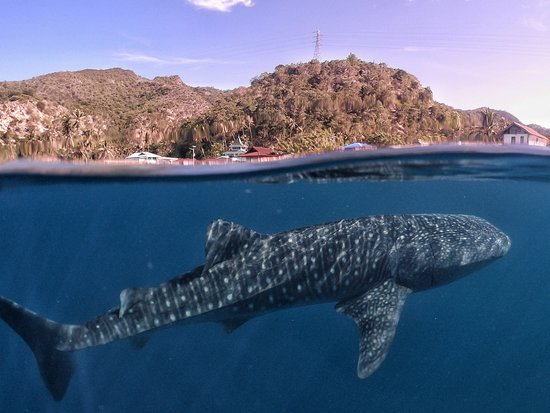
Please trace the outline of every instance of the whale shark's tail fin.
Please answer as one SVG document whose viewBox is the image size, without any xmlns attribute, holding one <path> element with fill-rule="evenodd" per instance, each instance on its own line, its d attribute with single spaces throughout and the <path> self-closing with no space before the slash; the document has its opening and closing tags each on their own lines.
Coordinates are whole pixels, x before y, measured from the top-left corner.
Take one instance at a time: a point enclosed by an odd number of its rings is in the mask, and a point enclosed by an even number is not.
<svg viewBox="0 0 550 413">
<path fill-rule="evenodd" d="M 61 400 L 64 396 L 73 373 L 72 353 L 60 351 L 55 348 L 61 337 L 67 334 L 67 326 L 54 322 L 26 309 L 12 301 L 0 296 L 0 318 L 8 324 L 27 344 L 34 354 L 43 380 L 52 396 L 56 401 Z"/>
</svg>

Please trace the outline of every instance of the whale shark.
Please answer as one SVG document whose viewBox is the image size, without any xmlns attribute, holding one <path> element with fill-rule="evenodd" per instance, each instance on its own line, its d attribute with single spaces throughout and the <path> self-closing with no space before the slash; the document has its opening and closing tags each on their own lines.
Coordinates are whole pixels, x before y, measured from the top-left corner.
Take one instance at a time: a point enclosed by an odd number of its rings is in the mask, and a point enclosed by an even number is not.
<svg viewBox="0 0 550 413">
<path fill-rule="evenodd" d="M 335 302 L 337 311 L 352 318 L 359 328 L 360 340 L 357 373 L 360 378 L 366 378 L 378 368 L 388 353 L 407 295 L 443 285 L 473 272 L 506 254 L 511 246 L 510 237 L 482 218 L 465 215 L 421 214 L 416 215 L 382 215 L 343 220 L 272 234 L 262 234 L 238 224 L 221 220 L 213 221 L 206 230 L 205 264 L 154 287 L 124 289 L 120 294 L 120 305 L 80 325 L 64 324 L 47 319 L 4 297 L 0 297 L 0 318 L 19 334 L 34 353 L 42 379 L 55 401 L 64 397 L 73 373 L 73 352 L 127 338 L 133 339 L 137 346 L 143 345 L 151 331 L 180 324 L 206 322 L 220 323 L 229 333 L 253 318 L 269 312 L 297 306 Z"/>
</svg>

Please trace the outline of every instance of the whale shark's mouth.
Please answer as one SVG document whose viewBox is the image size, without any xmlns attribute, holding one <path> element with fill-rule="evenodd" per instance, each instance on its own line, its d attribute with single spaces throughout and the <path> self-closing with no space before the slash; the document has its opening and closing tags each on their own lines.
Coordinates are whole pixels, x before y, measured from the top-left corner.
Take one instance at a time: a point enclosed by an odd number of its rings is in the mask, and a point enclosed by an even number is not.
<svg viewBox="0 0 550 413">
<path fill-rule="evenodd" d="M 430 285 L 425 288 L 427 289 L 442 286 L 453 282 L 470 274 L 479 270 L 488 265 L 497 259 L 502 257 L 504 254 L 501 256 L 479 261 L 468 264 L 448 267 L 430 271 L 429 275 Z"/>
</svg>

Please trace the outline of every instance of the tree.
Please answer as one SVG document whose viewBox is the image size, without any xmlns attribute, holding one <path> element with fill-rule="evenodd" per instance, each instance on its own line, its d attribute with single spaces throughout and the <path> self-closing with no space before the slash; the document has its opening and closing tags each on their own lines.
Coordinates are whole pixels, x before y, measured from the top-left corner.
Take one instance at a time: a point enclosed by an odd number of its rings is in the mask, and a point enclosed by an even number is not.
<svg viewBox="0 0 550 413">
<path fill-rule="evenodd" d="M 83 112 L 79 109 L 75 109 L 68 115 L 63 118 L 62 125 L 62 133 L 66 138 L 63 145 L 66 149 L 70 149 L 74 148 L 75 144 L 74 136 L 80 136 L 82 124 L 85 116 Z"/>
<path fill-rule="evenodd" d="M 482 140 L 485 142 L 494 142 L 496 133 L 496 127 L 495 123 L 496 113 L 488 107 L 484 107 L 481 112 L 482 116 L 482 125 L 480 129 L 482 136 Z"/>
<path fill-rule="evenodd" d="M 383 132 L 378 132 L 366 138 L 367 143 L 377 146 L 382 146 L 401 145 L 405 144 L 403 138 L 396 136 Z"/>
</svg>

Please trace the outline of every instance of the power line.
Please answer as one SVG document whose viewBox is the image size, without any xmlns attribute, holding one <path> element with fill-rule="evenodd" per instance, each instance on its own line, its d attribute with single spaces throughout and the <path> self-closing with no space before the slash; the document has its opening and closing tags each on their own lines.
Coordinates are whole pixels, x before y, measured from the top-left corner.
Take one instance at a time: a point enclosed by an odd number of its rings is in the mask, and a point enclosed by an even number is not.
<svg viewBox="0 0 550 413">
<path fill-rule="evenodd" d="M 550 57 L 550 47 L 535 36 L 518 34 L 513 36 L 505 34 L 486 33 L 482 34 L 462 33 L 409 32 L 355 31 L 343 30 L 322 32 L 318 29 L 313 32 L 314 38 L 310 37 L 312 33 L 277 36 L 248 38 L 238 42 L 229 44 L 208 45 L 197 57 L 235 60 L 253 58 L 257 59 L 266 55 L 274 56 L 283 52 L 285 56 L 293 53 L 297 56 L 311 56 L 312 42 L 314 47 L 313 59 L 321 60 L 321 54 L 333 54 L 341 51 L 360 53 L 365 50 L 381 50 L 400 51 L 404 53 L 423 53 L 427 54 L 446 53 L 468 54 L 472 53 L 489 55 L 494 54 L 509 54 L 511 59 L 515 56 L 532 56 L 545 58 Z"/>
<path fill-rule="evenodd" d="M 315 60 L 319 61 L 320 59 L 321 36 L 321 33 L 319 29 L 317 29 L 315 33 L 315 47 L 314 51 L 313 60 Z"/>
</svg>

